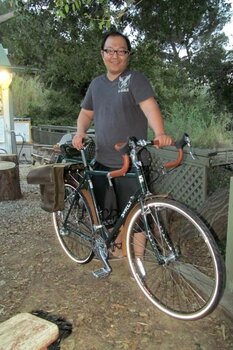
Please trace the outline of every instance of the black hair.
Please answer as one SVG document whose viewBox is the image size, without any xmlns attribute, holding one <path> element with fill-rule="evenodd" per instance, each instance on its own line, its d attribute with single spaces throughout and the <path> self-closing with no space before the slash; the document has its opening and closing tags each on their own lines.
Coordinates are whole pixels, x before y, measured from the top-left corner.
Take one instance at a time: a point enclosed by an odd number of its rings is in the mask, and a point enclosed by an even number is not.
<svg viewBox="0 0 233 350">
<path fill-rule="evenodd" d="M 120 32 L 116 31 L 111 31 L 113 32 L 109 32 L 106 34 L 105 35 L 102 41 L 101 48 L 102 51 L 104 48 L 105 43 L 108 38 L 108 37 L 113 36 L 119 36 L 121 37 L 126 41 L 127 47 L 128 50 L 131 51 L 131 44 L 129 38 L 125 35 Z"/>
</svg>

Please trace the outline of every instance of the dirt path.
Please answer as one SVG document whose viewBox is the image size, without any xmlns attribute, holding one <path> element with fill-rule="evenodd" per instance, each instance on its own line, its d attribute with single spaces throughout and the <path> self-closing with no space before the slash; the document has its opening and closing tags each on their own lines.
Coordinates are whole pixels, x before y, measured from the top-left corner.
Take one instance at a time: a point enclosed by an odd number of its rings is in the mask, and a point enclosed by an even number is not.
<svg viewBox="0 0 233 350">
<path fill-rule="evenodd" d="M 106 350 L 110 349 L 151 350 L 187 349 L 194 350 L 233 349 L 233 321 L 229 319 L 218 309 L 210 316 L 202 320 L 191 322 L 178 321 L 165 315 L 149 304 L 139 290 L 136 284 L 130 277 L 127 261 L 121 260 L 112 263 L 113 272 L 107 279 L 97 280 L 93 278 L 91 272 L 98 266 L 98 262 L 94 261 L 84 266 L 78 266 L 65 256 L 55 236 L 51 220 L 51 216 L 40 209 L 38 189 L 32 186 L 29 191 L 24 189 L 24 197 L 20 200 L 12 202 L 0 202 L 1 223 L 0 230 L 1 247 L 0 256 L 0 269 L 1 273 L 0 282 L 0 322 L 20 312 L 29 312 L 36 309 L 40 309 L 64 317 L 73 324 L 73 333 L 62 342 L 61 350 Z"/>
</svg>

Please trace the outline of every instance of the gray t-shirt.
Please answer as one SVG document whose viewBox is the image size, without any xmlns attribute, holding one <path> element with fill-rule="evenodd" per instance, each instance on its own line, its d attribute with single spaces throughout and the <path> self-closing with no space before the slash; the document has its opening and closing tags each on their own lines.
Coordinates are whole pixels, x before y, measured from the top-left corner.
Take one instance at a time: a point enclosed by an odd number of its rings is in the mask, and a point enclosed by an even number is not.
<svg viewBox="0 0 233 350">
<path fill-rule="evenodd" d="M 146 139 L 148 125 L 147 120 L 139 105 L 139 103 L 153 96 L 154 92 L 150 84 L 143 74 L 135 71 L 127 70 L 112 82 L 104 74 L 94 79 L 91 83 L 88 89 L 85 97 L 82 103 L 82 108 L 94 111 L 94 117 L 96 149 L 96 160 L 102 164 L 109 167 L 118 168 L 122 165 L 122 159 L 119 153 L 114 148 L 115 143 L 126 141 L 129 136 L 134 136 L 139 139 Z"/>
</svg>

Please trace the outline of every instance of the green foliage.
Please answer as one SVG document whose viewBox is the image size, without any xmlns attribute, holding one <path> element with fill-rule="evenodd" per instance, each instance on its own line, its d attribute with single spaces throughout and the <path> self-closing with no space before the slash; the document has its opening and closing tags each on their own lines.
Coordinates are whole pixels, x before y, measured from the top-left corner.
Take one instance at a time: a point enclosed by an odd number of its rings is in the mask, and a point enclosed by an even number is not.
<svg viewBox="0 0 233 350">
<path fill-rule="evenodd" d="M 23 6 L 19 15 L 13 19 L 9 26 L 3 26 L 4 46 L 9 48 L 11 64 L 16 65 L 25 66 L 29 70 L 37 71 L 47 90 L 52 90 L 43 107 L 33 106 L 29 113 L 40 115 L 40 118 L 52 118 L 54 123 L 59 122 L 60 118 L 67 119 L 63 124 L 67 125 L 71 122 L 74 123 L 74 118 L 70 116 L 75 114 L 75 119 L 79 109 L 80 103 L 92 78 L 104 70 L 101 62 L 99 41 L 102 33 L 97 30 L 91 30 L 87 28 L 85 19 L 74 18 L 73 14 L 68 14 L 64 20 L 59 21 L 54 18 L 54 6 L 50 1 L 48 6 L 44 5 L 46 1 L 33 1 L 33 6 L 31 6 L 32 2 L 28 0 L 27 7 Z M 59 102 L 63 100 L 64 106 Z M 17 32 L 14 30 L 17 26 Z M 39 122 L 39 116 L 36 121 Z"/>
<path fill-rule="evenodd" d="M 233 102 L 232 98 L 233 94 L 233 51 L 228 51 L 224 50 L 223 46 L 225 42 L 225 38 L 224 35 L 218 35 L 211 40 L 203 44 L 202 48 L 199 51 L 190 64 L 191 66 L 189 70 L 192 77 L 197 80 L 200 85 L 204 84 L 209 86 L 212 94 L 217 101 L 222 101 L 218 104 L 218 108 L 220 111 L 224 109 L 224 107 L 232 113 L 233 113 Z"/>
<path fill-rule="evenodd" d="M 217 103 L 213 94 L 213 90 L 204 86 L 210 86 L 205 79 L 204 84 L 200 81 L 190 78 L 189 70 L 181 66 L 175 62 L 168 62 L 153 53 L 156 49 L 153 44 L 148 42 L 146 46 L 142 44 L 138 46 L 132 61 L 133 65 L 138 69 L 140 68 L 140 63 L 144 61 L 143 70 L 151 82 L 164 117 L 167 132 L 176 138 L 180 137 L 182 133 L 186 132 L 190 134 L 195 146 L 200 147 L 213 147 L 223 145 L 228 145 L 233 143 L 231 133 L 228 131 L 232 123 L 232 117 L 231 113 L 227 113 L 225 108 Z M 206 76 L 203 71 L 202 77 L 208 77 L 208 70 L 206 70 Z M 201 69 L 201 59 L 197 69 Z M 210 63 L 209 72 L 213 68 Z"/>
<path fill-rule="evenodd" d="M 165 79 L 162 75 L 162 80 L 167 79 L 171 72 L 175 69 L 181 72 L 181 82 L 183 81 L 182 74 L 187 75 L 194 81 L 202 85 L 207 83 L 210 88 L 210 92 L 217 101 L 220 101 L 216 107 L 220 113 L 226 110 L 232 113 L 233 109 L 232 95 L 233 93 L 232 75 L 233 67 L 233 51 L 228 52 L 223 48 L 227 41 L 226 35 L 220 32 L 224 25 L 229 20 L 231 13 L 230 11 L 231 5 L 224 0 L 197 0 L 189 2 L 167 0 L 163 1 L 153 1 L 145 0 L 137 4 L 137 11 L 131 15 L 131 24 L 138 33 L 137 40 L 140 44 L 140 50 L 144 48 L 145 52 L 142 63 L 144 64 L 147 59 L 153 64 L 154 61 L 153 56 L 161 57 L 161 63 L 158 68 L 165 69 Z M 168 98 L 164 99 L 164 106 L 169 104 L 169 97 L 166 93 L 161 96 L 167 96 Z M 162 89 L 159 82 L 156 85 L 156 91 Z M 180 85 L 176 78 L 177 75 L 175 71 L 175 81 Z M 149 52 L 149 58 L 145 57 Z M 165 66 L 169 65 L 169 69 Z"/>
<path fill-rule="evenodd" d="M 28 117 L 32 118 L 32 124 L 34 125 L 47 124 L 60 126 L 61 125 L 65 125 L 76 126 L 77 115 L 79 110 L 79 105 L 74 103 L 70 97 L 60 92 L 53 90 L 49 90 L 45 100 L 45 104 L 42 106 L 35 106 L 30 109 Z"/>
<path fill-rule="evenodd" d="M 41 116 L 48 122 L 49 119 L 49 124 L 54 125 L 69 125 L 73 126 L 76 124 L 77 116 L 79 109 L 78 103 L 75 104 L 69 96 L 65 95 L 61 92 L 50 90 L 47 97 L 47 101 L 46 108 L 41 111 L 42 115 Z M 38 115 L 35 115 L 36 118 L 34 118 L 36 124 L 41 124 L 40 118 L 38 118 Z"/>
<path fill-rule="evenodd" d="M 233 144 L 232 137 L 232 133 L 228 131 L 228 129 L 230 122 L 230 114 L 224 113 L 216 114 L 215 109 L 215 101 L 209 97 L 208 92 L 201 88 L 190 90 L 187 94 L 187 98 L 173 103 L 170 107 L 170 116 L 166 118 L 165 124 L 167 133 L 171 134 L 174 138 L 179 138 L 184 132 L 188 133 L 191 138 L 193 145 L 199 148 L 205 147 L 209 148 L 216 147 L 223 147 Z"/>
<path fill-rule="evenodd" d="M 151 82 L 153 86 L 168 127 L 172 134 L 177 131 L 187 127 L 191 135 L 195 132 L 194 138 L 198 144 L 205 146 L 216 141 L 220 144 L 226 139 L 225 130 L 229 123 L 229 116 L 225 111 L 232 111 L 232 52 L 227 53 L 223 47 L 225 36 L 218 33 L 229 17 L 229 4 L 224 0 L 196 0 L 192 2 L 165 0 L 151 1 L 95 0 L 57 0 L 53 1 L 43 0 L 29 0 L 25 1 L 17 1 L 16 17 L 2 24 L 0 28 L 1 41 L 9 50 L 11 63 L 29 68 L 37 71 L 40 77 L 41 91 L 28 105 L 27 109 L 19 109 L 20 113 L 32 117 L 34 124 L 74 125 L 81 101 L 91 80 L 105 70 L 100 55 L 100 42 L 103 31 L 107 28 L 116 28 L 123 31 L 129 23 L 134 38 L 133 45 L 135 52 L 131 59 L 132 68 L 144 72 Z M 4 11 L 11 8 L 9 0 L 4 0 Z M 181 49 L 187 56 L 180 56 Z M 22 88 L 31 90 L 31 86 Z"/>
<path fill-rule="evenodd" d="M 41 81 L 38 76 L 33 77 L 31 76 L 24 76 L 16 75 L 13 80 L 12 87 L 13 101 L 14 115 L 18 117 L 30 117 L 33 125 L 45 124 L 58 125 L 75 125 L 79 108 L 78 102 L 75 105 L 70 96 L 51 89 L 46 89 L 44 85 Z"/>
<path fill-rule="evenodd" d="M 208 40 L 215 31 L 222 29 L 224 25 L 230 17 L 230 9 L 231 5 L 224 0 L 203 0 L 187 1 L 179 0 L 175 1 L 171 0 L 157 1 L 144 0 L 137 3 L 137 11 L 134 11 L 131 16 L 131 24 L 138 32 L 139 36 L 144 36 L 146 41 L 150 41 L 155 43 L 157 48 L 158 44 L 160 48 L 160 55 L 165 55 L 168 60 L 175 60 L 180 61 L 180 50 L 185 51 L 188 61 L 199 50 L 204 41 Z"/>
<path fill-rule="evenodd" d="M 55 4 L 56 12 L 57 16 L 64 19 L 70 14 L 74 14 L 78 15 L 82 14 L 88 21 L 90 27 L 97 27 L 101 30 L 105 30 L 109 29 L 113 24 L 115 25 L 120 23 L 127 10 L 134 5 L 134 0 L 122 1 L 96 0 L 97 1 L 89 0 L 55 0 Z"/>
<path fill-rule="evenodd" d="M 44 108 L 45 103 L 48 92 L 45 88 L 38 76 L 33 77 L 29 76 L 15 75 L 12 84 L 13 105 L 14 115 L 18 117 L 24 117 L 29 116 L 32 109 Z"/>
</svg>

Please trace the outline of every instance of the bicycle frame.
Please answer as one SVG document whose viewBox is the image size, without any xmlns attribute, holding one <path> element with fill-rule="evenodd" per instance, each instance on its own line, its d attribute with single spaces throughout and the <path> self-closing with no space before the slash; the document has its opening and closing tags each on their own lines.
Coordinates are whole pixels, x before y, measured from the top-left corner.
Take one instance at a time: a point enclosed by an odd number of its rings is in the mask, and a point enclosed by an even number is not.
<svg viewBox="0 0 233 350">
<path fill-rule="evenodd" d="M 94 231 L 99 233 L 104 240 L 108 249 L 119 234 L 120 227 L 124 224 L 129 213 L 133 207 L 137 202 L 141 202 L 141 207 L 143 207 L 143 201 L 147 195 L 150 195 L 143 171 L 142 166 L 138 160 L 136 154 L 130 155 L 133 162 L 134 170 L 135 171 L 126 173 L 124 177 L 129 178 L 129 177 L 134 178 L 138 180 L 139 188 L 129 199 L 122 212 L 113 227 L 111 231 L 107 230 L 106 226 L 102 222 L 99 212 L 94 192 L 93 185 L 91 178 L 93 176 L 102 176 L 107 178 L 109 173 L 108 171 L 101 171 L 92 169 L 90 164 L 86 161 L 85 149 L 81 149 L 81 154 L 84 167 L 84 175 L 75 191 L 75 194 L 70 206 L 70 207 L 64 220 L 64 228 L 68 221 L 70 213 L 77 199 L 79 191 L 87 186 L 88 190 L 90 194 L 94 209 L 97 221 L 94 227 Z M 112 186 L 111 180 L 109 180 L 109 185 Z M 146 227 L 148 227 L 147 223 L 145 222 Z"/>
<path fill-rule="evenodd" d="M 87 162 L 85 151 L 87 147 L 81 149 L 82 163 L 84 167 L 84 174 L 75 191 L 74 197 L 69 208 L 66 216 L 64 219 L 63 229 L 66 230 L 70 213 L 73 207 L 77 201 L 79 196 L 80 190 L 87 189 L 91 197 L 92 203 L 92 214 L 94 209 L 95 221 L 93 227 L 93 239 L 86 237 L 89 242 L 91 240 L 93 247 L 93 252 L 104 262 L 104 268 L 92 273 L 97 277 L 104 277 L 112 270 L 107 262 L 108 258 L 108 249 L 112 246 L 120 231 L 120 227 L 124 224 L 128 215 L 134 206 L 139 202 L 142 215 L 142 221 L 143 229 L 146 233 L 146 236 L 150 241 L 159 264 L 165 264 L 166 262 L 160 252 L 155 239 L 151 233 L 147 216 L 150 211 L 148 212 L 144 202 L 151 194 L 149 191 L 146 179 L 143 170 L 142 162 L 138 160 L 137 147 L 142 148 L 149 145 L 158 145 L 157 141 L 152 141 L 138 140 L 134 137 L 129 138 L 127 143 L 120 143 L 115 145 L 115 148 L 122 154 L 123 160 L 123 164 L 121 169 L 114 170 L 109 172 L 105 171 L 93 170 L 91 163 Z M 112 229 L 109 231 L 103 222 L 98 209 L 93 187 L 92 176 L 105 176 L 109 181 L 109 185 L 112 186 L 112 182 L 111 179 L 119 176 L 132 177 L 137 180 L 139 187 L 137 191 L 130 197 L 128 201 Z M 167 168 L 173 168 L 179 165 L 183 158 L 183 148 L 187 143 L 185 134 L 178 147 L 176 144 L 178 151 L 178 156 L 176 160 L 163 164 Z M 174 247 L 168 245 L 172 256 L 175 256 Z M 167 234 L 157 225 L 161 236 Z M 129 159 L 131 159 L 132 169 L 133 170 L 129 171 Z M 80 159 L 76 162 L 80 164 Z"/>
</svg>

